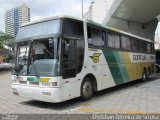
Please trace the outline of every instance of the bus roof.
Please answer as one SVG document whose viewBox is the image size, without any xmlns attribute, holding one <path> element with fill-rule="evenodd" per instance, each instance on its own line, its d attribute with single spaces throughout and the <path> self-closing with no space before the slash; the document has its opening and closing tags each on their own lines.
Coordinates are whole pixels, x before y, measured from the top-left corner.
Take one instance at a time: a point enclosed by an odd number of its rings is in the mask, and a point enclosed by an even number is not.
<svg viewBox="0 0 160 120">
<path fill-rule="evenodd" d="M 95 21 L 85 19 L 79 18 L 72 16 L 65 15 L 61 15 L 59 16 L 55 16 L 46 18 L 42 18 L 42 19 L 31 22 L 29 22 L 22 24 L 21 28 L 22 27 L 23 27 L 38 23 L 49 21 L 56 19 L 65 18 L 73 19 L 84 22 L 94 25 L 98 26 L 99 27 L 103 27 L 101 28 L 107 29 L 111 31 L 123 34 L 129 36 L 139 39 L 150 42 L 154 43 L 154 41 L 152 40 L 141 37 L 127 32 L 114 28 L 101 24 L 94 22 Z"/>
<path fill-rule="evenodd" d="M 84 21 L 84 19 L 79 18 L 71 16 L 65 15 L 61 15 L 59 16 L 55 16 L 44 18 L 37 20 L 31 22 L 23 23 L 21 27 L 27 26 L 30 25 L 39 23 L 53 20 L 63 18 L 68 18 L 77 20 L 82 21 Z"/>
</svg>

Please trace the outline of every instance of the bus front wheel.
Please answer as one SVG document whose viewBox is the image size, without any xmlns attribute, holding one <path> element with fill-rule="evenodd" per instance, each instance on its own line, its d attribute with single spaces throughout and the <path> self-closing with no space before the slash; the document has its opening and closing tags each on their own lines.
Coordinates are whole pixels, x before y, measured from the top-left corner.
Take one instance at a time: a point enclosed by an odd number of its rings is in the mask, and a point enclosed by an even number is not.
<svg viewBox="0 0 160 120">
<path fill-rule="evenodd" d="M 84 79 L 81 86 L 81 100 L 88 100 L 92 98 L 93 94 L 93 85 L 92 81 L 88 78 L 84 78 Z"/>
</svg>

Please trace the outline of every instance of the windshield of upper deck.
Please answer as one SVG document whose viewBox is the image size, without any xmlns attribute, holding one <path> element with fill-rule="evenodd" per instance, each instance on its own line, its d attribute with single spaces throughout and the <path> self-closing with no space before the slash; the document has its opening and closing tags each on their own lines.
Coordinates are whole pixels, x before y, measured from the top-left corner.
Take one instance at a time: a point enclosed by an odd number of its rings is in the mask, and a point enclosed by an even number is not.
<svg viewBox="0 0 160 120">
<path fill-rule="evenodd" d="M 61 25 L 61 21 L 60 19 L 56 19 L 54 20 L 48 21 L 36 23 L 34 24 L 28 25 L 21 27 L 18 33 L 16 40 L 16 42 L 21 42 L 27 40 L 39 39 L 41 38 L 52 37 L 56 35 L 56 34 L 60 34 L 61 30 L 60 31 Z"/>
</svg>

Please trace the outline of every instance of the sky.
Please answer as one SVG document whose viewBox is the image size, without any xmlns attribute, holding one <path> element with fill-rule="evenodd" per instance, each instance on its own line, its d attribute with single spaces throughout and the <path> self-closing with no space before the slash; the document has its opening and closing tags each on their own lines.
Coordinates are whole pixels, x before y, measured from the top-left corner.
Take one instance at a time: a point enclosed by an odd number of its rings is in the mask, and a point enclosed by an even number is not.
<svg viewBox="0 0 160 120">
<path fill-rule="evenodd" d="M 1 31 L 5 31 L 5 22 L 4 17 L 5 11 L 6 11 L 13 8 L 18 6 L 24 3 L 26 3 L 29 8 L 30 8 L 31 12 L 31 21 L 41 18 L 50 17 L 56 15 L 70 15 L 78 17 L 82 17 L 82 0 L 0 0 L 0 29 Z M 83 8 L 84 13 L 87 12 L 88 9 L 90 5 L 93 0 L 83 0 L 83 2 L 84 10 Z"/>
<path fill-rule="evenodd" d="M 5 26 L 4 17 L 5 11 L 16 7 L 23 4 L 24 3 L 26 3 L 29 8 L 30 8 L 31 12 L 31 21 L 33 21 L 40 18 L 50 17 L 56 15 L 72 15 L 78 17 L 82 17 L 82 0 L 0 0 L 0 31 L 5 31 Z M 84 10 L 83 8 L 84 14 L 88 10 L 90 5 L 93 0 L 83 0 L 83 2 Z M 160 25 L 159 23 L 158 32 L 158 37 L 160 37 Z"/>
</svg>

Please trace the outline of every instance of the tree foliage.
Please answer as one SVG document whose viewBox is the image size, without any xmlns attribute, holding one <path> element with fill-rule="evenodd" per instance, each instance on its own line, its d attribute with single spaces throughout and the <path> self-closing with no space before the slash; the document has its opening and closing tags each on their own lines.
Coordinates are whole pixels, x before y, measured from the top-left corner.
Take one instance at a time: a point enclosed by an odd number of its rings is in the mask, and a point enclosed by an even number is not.
<svg viewBox="0 0 160 120">
<path fill-rule="evenodd" d="M 4 44 L 10 47 L 13 47 L 14 41 L 14 37 L 8 34 L 0 32 L 0 48 L 3 48 L 3 44 Z"/>
</svg>

